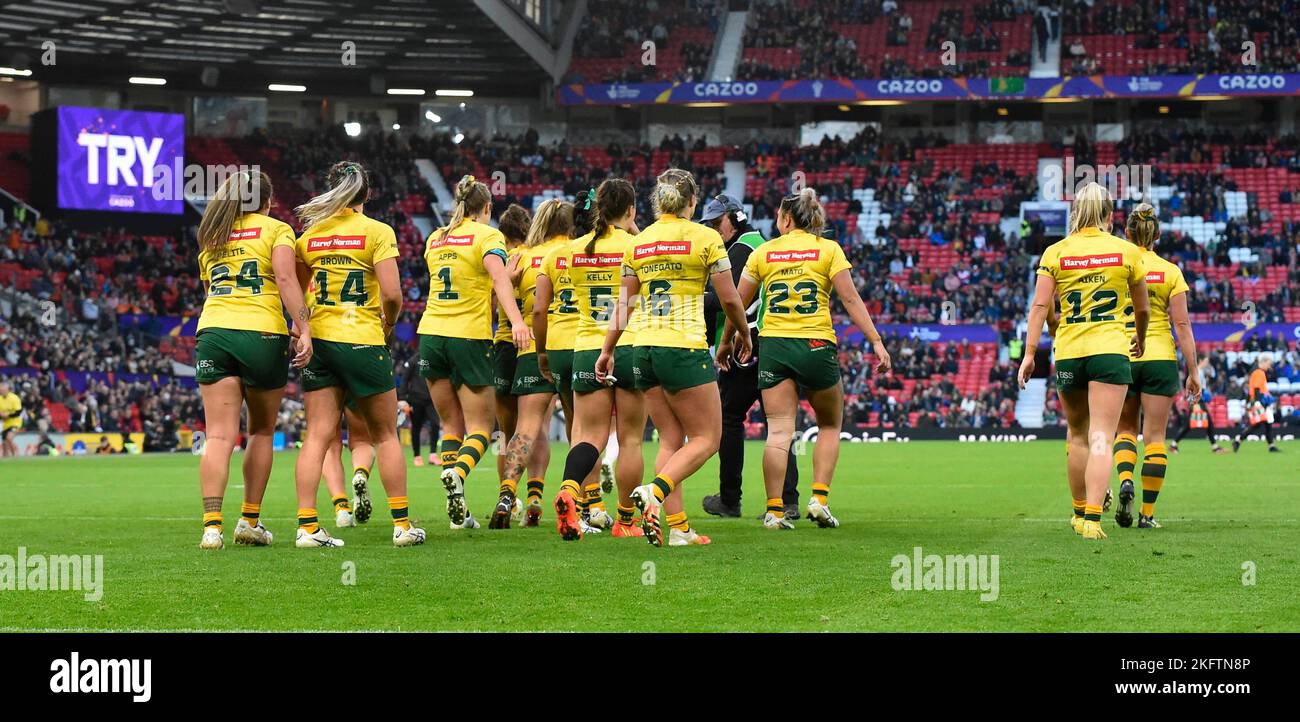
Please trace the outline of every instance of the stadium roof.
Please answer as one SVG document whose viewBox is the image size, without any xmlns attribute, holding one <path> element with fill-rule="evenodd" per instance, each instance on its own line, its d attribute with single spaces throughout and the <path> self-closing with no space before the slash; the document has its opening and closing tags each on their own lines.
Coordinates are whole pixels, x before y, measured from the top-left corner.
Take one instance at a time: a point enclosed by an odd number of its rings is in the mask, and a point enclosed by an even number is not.
<svg viewBox="0 0 1300 722">
<path fill-rule="evenodd" d="M 228 0 L 224 3 L 207 0 L 134 1 L 130 0 L 30 0 L 0 4 L 0 64 L 32 69 L 34 79 L 47 83 L 123 86 L 131 76 L 165 77 L 169 88 L 217 92 L 265 92 L 269 83 L 301 84 L 311 93 L 371 95 L 371 76 L 382 75 L 387 88 L 453 88 L 469 88 L 478 94 L 535 96 L 546 72 L 475 3 L 422 0 Z M 209 67 L 218 69 L 219 79 L 212 87 L 201 83 L 201 72 Z M 344 42 L 355 42 L 355 66 L 344 66 Z M 41 64 L 47 40 L 54 43 L 56 64 Z"/>
</svg>

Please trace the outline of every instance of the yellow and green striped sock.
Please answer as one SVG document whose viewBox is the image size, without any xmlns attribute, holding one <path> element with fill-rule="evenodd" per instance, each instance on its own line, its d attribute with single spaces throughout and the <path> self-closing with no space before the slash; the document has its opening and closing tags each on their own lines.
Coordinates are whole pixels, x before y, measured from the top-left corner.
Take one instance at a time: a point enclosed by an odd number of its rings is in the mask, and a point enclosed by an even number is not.
<svg viewBox="0 0 1300 722">
<path fill-rule="evenodd" d="M 1137 458 L 1136 438 L 1133 434 L 1124 433 L 1118 435 L 1113 446 L 1115 467 L 1121 483 L 1126 481 L 1132 482 Z"/>
<path fill-rule="evenodd" d="M 319 526 L 317 512 L 317 508 L 299 508 L 297 512 L 298 526 L 309 534 L 314 534 L 319 530 Z"/>
<path fill-rule="evenodd" d="M 518 479 L 505 479 L 501 481 L 499 488 L 499 495 L 503 496 L 508 493 L 513 496 L 517 495 Z"/>
<path fill-rule="evenodd" d="M 784 504 L 782 498 L 778 497 L 774 498 L 768 498 L 766 505 L 766 509 L 767 513 L 771 514 L 778 519 L 784 518 Z"/>
<path fill-rule="evenodd" d="M 1100 522 L 1102 511 L 1102 505 L 1085 505 L 1084 520 Z"/>
<path fill-rule="evenodd" d="M 572 495 L 574 499 L 580 502 L 583 497 L 583 493 L 580 482 L 575 480 L 567 479 L 561 484 L 561 492 L 567 491 Z"/>
<path fill-rule="evenodd" d="M 411 526 L 408 516 L 408 496 L 389 497 L 388 503 L 392 517 L 394 526 L 409 529 Z"/>
<path fill-rule="evenodd" d="M 688 522 L 686 512 L 682 511 L 677 513 L 668 515 L 666 521 L 669 527 L 678 531 L 684 533 L 690 530 L 690 526 Z"/>
<path fill-rule="evenodd" d="M 1085 516 L 1086 499 L 1072 499 L 1073 509 L 1074 515 L 1081 518 Z"/>
<path fill-rule="evenodd" d="M 463 441 L 462 437 L 458 436 L 444 436 L 441 441 L 439 450 L 441 465 L 444 470 L 454 467 Z"/>
<path fill-rule="evenodd" d="M 222 531 L 223 523 L 223 517 L 222 512 L 218 511 L 214 512 L 205 512 L 203 515 L 203 526 L 205 530 L 209 527 L 215 527 L 219 533 Z"/>
<path fill-rule="evenodd" d="M 634 506 L 624 506 L 620 504 L 617 508 L 618 523 L 628 525 L 632 523 L 634 514 L 636 510 Z"/>
<path fill-rule="evenodd" d="M 675 481 L 663 474 L 657 474 L 652 482 L 655 498 L 661 503 L 672 492 L 676 485 Z"/>
<path fill-rule="evenodd" d="M 461 445 L 454 466 L 462 481 L 466 479 L 480 460 L 489 443 L 489 433 L 477 431 L 469 434 Z"/>
<path fill-rule="evenodd" d="M 251 527 L 256 527 L 260 520 L 260 504 L 244 502 L 241 507 L 241 518 L 247 522 Z"/>
<path fill-rule="evenodd" d="M 336 511 L 350 511 L 351 509 L 348 497 L 344 495 L 340 495 L 331 498 Z"/>
<path fill-rule="evenodd" d="M 1154 507 L 1158 496 L 1162 489 L 1167 469 L 1167 456 L 1165 443 L 1153 443 L 1145 445 L 1143 463 L 1141 471 L 1142 495 L 1141 514 L 1149 517 L 1154 515 Z"/>
<path fill-rule="evenodd" d="M 527 499 L 529 503 L 536 501 L 540 504 L 543 494 L 545 482 L 543 477 L 531 477 L 527 482 L 526 488 L 527 492 Z"/>
<path fill-rule="evenodd" d="M 812 485 L 812 492 L 815 499 L 822 505 L 826 505 L 830 489 L 830 485 L 827 483 L 821 483 L 819 482 Z"/>
</svg>

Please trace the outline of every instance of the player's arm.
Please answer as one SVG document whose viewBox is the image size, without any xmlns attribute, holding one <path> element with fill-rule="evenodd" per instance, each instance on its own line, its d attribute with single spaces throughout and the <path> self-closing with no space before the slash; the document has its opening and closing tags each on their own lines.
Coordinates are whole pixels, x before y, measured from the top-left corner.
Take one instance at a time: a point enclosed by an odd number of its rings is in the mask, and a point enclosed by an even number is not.
<svg viewBox="0 0 1300 722">
<path fill-rule="evenodd" d="M 734 345 L 733 337 L 737 331 L 728 317 L 724 322 L 716 354 L 716 361 L 723 370 L 728 370 L 730 363 L 730 358 Z M 740 277 L 737 291 L 744 307 L 748 308 L 758 290 L 758 282 L 747 274 L 742 273 Z M 719 303 L 718 312 L 722 311 Z"/>
<path fill-rule="evenodd" d="M 1040 342 L 1043 327 L 1054 301 L 1056 290 L 1056 282 L 1053 277 L 1040 273 L 1037 278 L 1033 300 L 1030 307 L 1024 356 L 1018 376 L 1019 387 L 1024 388 L 1034 370 L 1034 358 Z M 1145 302 L 1145 288 L 1143 292 Z"/>
<path fill-rule="evenodd" d="M 377 262 L 374 268 L 376 277 L 379 287 L 383 321 L 384 331 L 386 338 L 395 326 L 402 308 L 402 296 L 399 272 L 396 257 Z"/>
<path fill-rule="evenodd" d="M 1150 316 L 1149 296 L 1144 276 L 1138 276 L 1135 282 L 1130 285 L 1130 293 L 1133 304 L 1135 327 L 1135 334 L 1131 342 L 1131 352 L 1134 357 L 1140 358 L 1145 353 L 1145 342 Z"/>
<path fill-rule="evenodd" d="M 309 320 L 309 313 L 300 282 L 299 265 L 295 250 L 290 246 L 281 245 L 272 248 L 272 267 L 283 305 L 288 312 L 292 322 L 290 334 L 296 340 L 294 357 L 292 363 L 295 368 L 303 368 L 310 359 L 312 352 L 311 334 Z"/>
<path fill-rule="evenodd" d="M 748 323 L 745 313 L 746 305 L 733 280 L 731 269 L 727 268 L 711 274 L 710 280 L 713 285 L 723 312 L 726 317 L 723 338 L 730 339 L 729 331 L 735 335 L 740 347 L 736 354 L 736 359 L 742 363 L 747 361 L 752 352 L 752 340 L 748 331 Z M 725 367 L 729 366 L 730 354 L 728 354 Z"/>
<path fill-rule="evenodd" d="M 1197 351 L 1192 327 L 1189 316 L 1186 292 L 1170 297 L 1168 310 L 1171 325 L 1187 370 L 1186 392 L 1190 400 L 1199 400 L 1202 385 Z"/>
<path fill-rule="evenodd" d="M 553 297 L 553 288 L 550 278 L 544 274 L 537 275 L 531 322 L 536 350 L 539 355 L 545 353 L 549 318 L 548 313 Z"/>
<path fill-rule="evenodd" d="M 619 297 L 613 306 L 606 337 L 602 350 L 602 355 L 608 354 L 612 355 L 614 349 L 626 328 L 630 316 L 633 299 L 638 298 L 641 286 L 639 277 L 629 272 L 623 276 L 621 290 Z"/>
<path fill-rule="evenodd" d="M 851 320 L 863 333 L 872 345 L 873 351 L 879 360 L 875 370 L 878 374 L 888 372 L 892 366 L 892 360 L 874 324 L 866 307 L 853 283 L 850 269 L 843 269 L 831 279 L 836 294 L 841 300 Z"/>
<path fill-rule="evenodd" d="M 497 252 L 489 252 L 483 257 L 484 265 L 491 279 L 494 292 L 498 299 L 511 299 L 512 303 L 498 303 L 498 309 L 503 309 L 511 324 L 511 330 L 514 342 L 518 348 L 525 349 L 533 340 L 533 335 L 523 319 L 517 304 L 513 303 L 514 295 L 513 283 L 505 262 Z"/>
</svg>

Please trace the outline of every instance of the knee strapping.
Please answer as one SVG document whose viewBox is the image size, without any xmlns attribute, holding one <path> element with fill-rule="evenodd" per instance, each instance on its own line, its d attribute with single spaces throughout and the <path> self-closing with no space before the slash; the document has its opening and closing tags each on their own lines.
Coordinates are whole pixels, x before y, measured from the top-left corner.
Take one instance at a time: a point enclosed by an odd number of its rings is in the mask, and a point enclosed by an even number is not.
<svg viewBox="0 0 1300 722">
<path fill-rule="evenodd" d="M 795 428 L 795 419 L 793 415 L 769 415 L 767 419 L 768 431 L 765 447 L 777 449 L 784 453 L 789 451 Z"/>
</svg>

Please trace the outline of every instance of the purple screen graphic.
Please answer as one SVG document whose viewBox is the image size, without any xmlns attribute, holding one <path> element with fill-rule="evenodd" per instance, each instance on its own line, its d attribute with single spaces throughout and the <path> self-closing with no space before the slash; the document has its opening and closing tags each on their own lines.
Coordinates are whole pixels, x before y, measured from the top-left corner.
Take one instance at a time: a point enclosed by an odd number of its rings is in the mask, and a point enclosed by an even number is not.
<svg viewBox="0 0 1300 722">
<path fill-rule="evenodd" d="M 162 200 L 155 198 L 154 185 L 162 175 L 162 168 L 173 169 L 183 167 L 184 141 L 184 116 L 172 114 L 60 106 L 58 110 L 58 206 L 64 209 L 173 214 L 183 213 L 183 198 L 168 187 Z"/>
</svg>

